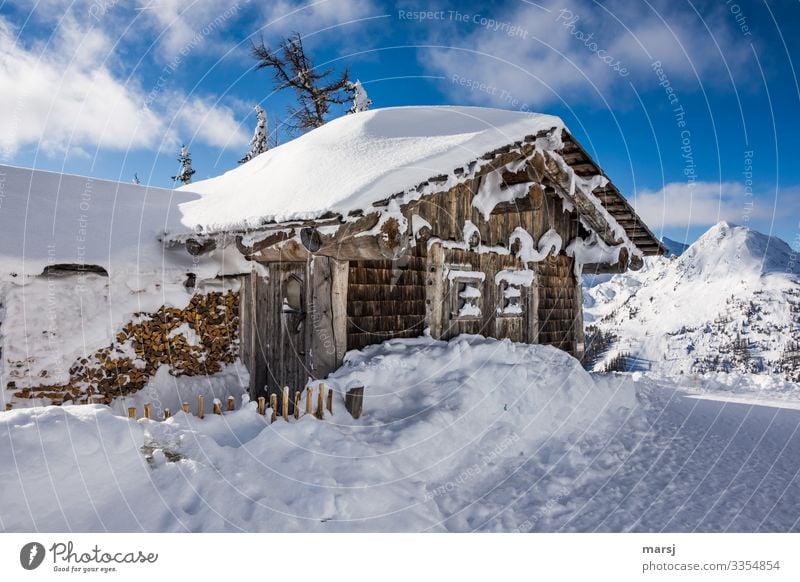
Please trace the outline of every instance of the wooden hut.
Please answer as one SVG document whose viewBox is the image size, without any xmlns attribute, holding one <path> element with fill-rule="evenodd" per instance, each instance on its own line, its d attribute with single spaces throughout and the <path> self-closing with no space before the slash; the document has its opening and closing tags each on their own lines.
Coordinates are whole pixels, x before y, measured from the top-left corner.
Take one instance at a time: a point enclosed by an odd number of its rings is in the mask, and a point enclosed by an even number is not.
<svg viewBox="0 0 800 582">
<path fill-rule="evenodd" d="M 558 118 L 485 109 L 420 107 L 386 109 L 348 116 L 265 154 L 226 175 L 186 187 L 202 196 L 196 215 L 216 206 L 224 215 L 223 197 L 245 203 L 249 220 L 201 228 L 167 236 L 168 245 L 183 248 L 200 261 L 209 253 L 234 247 L 252 264 L 251 272 L 242 274 L 240 297 L 240 351 L 251 376 L 250 391 L 254 398 L 288 387 L 301 390 L 310 378 L 320 380 L 341 365 L 346 351 L 393 339 L 424 335 L 445 339 L 461 334 L 477 334 L 520 342 L 551 344 L 580 358 L 584 349 L 580 269 L 604 272 L 641 268 L 643 256 L 664 253 L 662 245 Z M 297 176 L 298 157 L 309 156 L 304 175 Z M 281 210 L 293 198 L 299 201 L 294 215 Z M 318 203 L 327 189 L 338 191 L 328 203 Z M 354 183 L 352 196 L 341 182 Z M 386 167 L 374 169 L 384 158 Z M 293 172 L 298 184 L 286 177 Z"/>
</svg>

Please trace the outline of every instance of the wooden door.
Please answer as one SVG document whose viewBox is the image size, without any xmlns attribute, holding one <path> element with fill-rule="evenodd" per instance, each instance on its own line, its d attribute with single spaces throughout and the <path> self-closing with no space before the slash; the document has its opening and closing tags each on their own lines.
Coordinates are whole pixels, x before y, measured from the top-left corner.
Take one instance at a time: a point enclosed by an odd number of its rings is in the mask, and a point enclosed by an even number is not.
<svg viewBox="0 0 800 582">
<path fill-rule="evenodd" d="M 306 327 L 309 323 L 306 286 L 307 280 L 307 263 L 291 262 L 269 264 L 270 275 L 267 283 L 264 287 L 264 300 L 259 303 L 259 309 L 264 309 L 264 334 L 267 339 L 265 348 L 266 372 L 266 395 L 277 393 L 279 403 L 282 387 L 288 387 L 292 403 L 296 391 L 303 390 L 310 375 L 308 368 L 308 352 Z M 294 412 L 291 403 L 289 413 Z"/>
</svg>

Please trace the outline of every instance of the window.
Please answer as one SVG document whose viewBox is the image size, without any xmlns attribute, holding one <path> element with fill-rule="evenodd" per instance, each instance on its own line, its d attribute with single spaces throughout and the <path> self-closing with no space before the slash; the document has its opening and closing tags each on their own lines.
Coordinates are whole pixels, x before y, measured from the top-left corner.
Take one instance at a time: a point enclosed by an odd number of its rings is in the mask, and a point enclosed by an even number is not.
<svg viewBox="0 0 800 582">
<path fill-rule="evenodd" d="M 498 287 L 498 297 L 497 312 L 498 316 L 522 316 L 524 312 L 523 288 L 528 288 L 532 286 L 534 281 L 534 271 L 526 269 L 515 269 L 511 270 L 503 270 L 497 273 L 495 281 Z"/>
<path fill-rule="evenodd" d="M 501 281 L 499 288 L 500 294 L 500 305 L 498 308 L 498 314 L 505 316 L 520 316 L 523 314 L 522 301 L 522 294 L 521 285 L 508 282 L 509 281 Z"/>
<path fill-rule="evenodd" d="M 299 278 L 294 275 L 290 275 L 286 280 L 284 284 L 283 312 L 298 313 L 302 312 L 303 302 L 302 303 L 303 285 Z"/>
<path fill-rule="evenodd" d="M 465 319 L 480 318 L 482 314 L 482 286 L 485 276 L 483 272 L 467 270 L 450 270 L 447 277 L 450 282 L 451 317 L 458 319 Z"/>
</svg>

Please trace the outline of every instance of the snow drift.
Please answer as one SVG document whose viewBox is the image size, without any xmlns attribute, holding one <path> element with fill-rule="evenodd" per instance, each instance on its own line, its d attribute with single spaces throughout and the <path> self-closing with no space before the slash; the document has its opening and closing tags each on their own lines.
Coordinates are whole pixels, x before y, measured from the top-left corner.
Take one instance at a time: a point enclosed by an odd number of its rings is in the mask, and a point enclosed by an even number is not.
<svg viewBox="0 0 800 582">
<path fill-rule="evenodd" d="M 366 385 L 365 414 L 358 422 L 347 414 L 339 397 L 334 402 L 334 414 L 322 422 L 306 415 L 298 421 L 269 423 L 250 403 L 235 412 L 202 420 L 182 413 L 165 422 L 127 420 L 104 406 L 67 406 L 16 410 L 0 415 L 0 521 L 4 530 L 91 531 L 304 531 L 513 529 L 532 517 L 527 510 L 518 515 L 507 506 L 517 496 L 529 497 L 538 465 L 530 459 L 566 458 L 574 469 L 594 462 L 574 442 L 604 441 L 636 407 L 632 383 L 628 378 L 595 379 L 584 371 L 576 360 L 554 348 L 461 336 L 447 343 L 423 339 L 392 341 L 349 354 L 345 365 L 327 381 L 339 395 L 353 384 Z M 604 456 L 619 452 L 602 446 Z"/>
</svg>

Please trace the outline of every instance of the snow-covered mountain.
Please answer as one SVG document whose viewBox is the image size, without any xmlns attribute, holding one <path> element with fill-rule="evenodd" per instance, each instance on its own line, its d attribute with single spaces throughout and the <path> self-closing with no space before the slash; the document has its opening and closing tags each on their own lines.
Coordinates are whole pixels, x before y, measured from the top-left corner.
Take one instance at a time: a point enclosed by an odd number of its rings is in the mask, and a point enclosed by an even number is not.
<svg viewBox="0 0 800 582">
<path fill-rule="evenodd" d="M 622 364 L 629 368 L 651 369 L 669 374 L 686 374 L 712 372 L 766 372 L 797 381 L 800 370 L 799 328 L 800 320 L 800 283 L 797 254 L 783 241 L 748 228 L 720 221 L 679 256 L 647 258 L 643 270 L 616 275 L 605 280 L 587 281 L 584 293 L 588 339 L 601 337 L 608 349 L 593 362 L 595 370 Z"/>
</svg>

